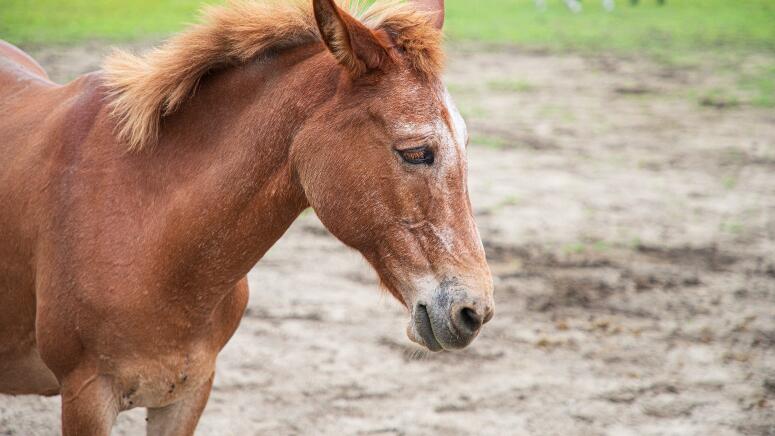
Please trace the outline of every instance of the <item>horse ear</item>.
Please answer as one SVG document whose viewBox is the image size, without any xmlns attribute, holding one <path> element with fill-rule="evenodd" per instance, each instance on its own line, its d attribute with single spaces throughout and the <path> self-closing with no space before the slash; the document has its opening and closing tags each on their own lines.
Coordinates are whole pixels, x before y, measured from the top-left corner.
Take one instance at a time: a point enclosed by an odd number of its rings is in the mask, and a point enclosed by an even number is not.
<svg viewBox="0 0 775 436">
<path fill-rule="evenodd" d="M 364 25 L 337 6 L 334 0 L 313 0 L 314 14 L 318 28 L 324 42 L 334 57 L 356 77 L 368 71 L 378 69 L 389 59 L 387 48 L 376 34 Z"/>
<path fill-rule="evenodd" d="M 431 21 L 437 29 L 442 29 L 444 23 L 445 15 L 445 11 L 444 0 L 415 0 L 415 3 L 420 10 L 427 12 L 431 15 Z"/>
</svg>

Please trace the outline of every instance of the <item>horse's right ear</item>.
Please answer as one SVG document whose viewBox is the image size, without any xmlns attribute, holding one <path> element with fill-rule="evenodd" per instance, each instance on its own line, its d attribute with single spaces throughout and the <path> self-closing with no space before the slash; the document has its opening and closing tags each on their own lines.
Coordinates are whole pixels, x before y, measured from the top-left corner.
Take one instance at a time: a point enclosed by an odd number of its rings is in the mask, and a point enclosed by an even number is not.
<svg viewBox="0 0 775 436">
<path fill-rule="evenodd" d="M 368 71 L 381 68 L 389 59 L 388 50 L 380 39 L 378 35 L 337 6 L 334 0 L 313 0 L 314 14 L 318 28 L 324 42 L 329 50 L 340 63 L 349 70 L 352 76 L 357 77 Z"/>
<path fill-rule="evenodd" d="M 414 0 L 419 10 L 429 13 L 431 22 L 437 29 L 442 29 L 445 18 L 445 9 L 444 0 Z"/>
</svg>

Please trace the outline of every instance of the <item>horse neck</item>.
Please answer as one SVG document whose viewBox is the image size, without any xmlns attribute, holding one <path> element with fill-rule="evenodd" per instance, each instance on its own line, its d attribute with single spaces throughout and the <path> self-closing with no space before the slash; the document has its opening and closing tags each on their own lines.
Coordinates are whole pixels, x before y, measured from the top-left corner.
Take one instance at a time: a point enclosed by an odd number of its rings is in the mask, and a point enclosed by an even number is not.
<svg viewBox="0 0 775 436">
<path fill-rule="evenodd" d="M 164 234 L 168 263 L 172 263 L 171 289 L 185 289 L 219 298 L 218 294 L 227 291 L 249 271 L 281 236 L 308 204 L 291 164 L 289 153 L 295 134 L 326 96 L 326 89 L 334 90 L 337 70 L 332 60 L 316 47 L 301 47 L 280 55 L 223 71 L 207 78 L 196 94 L 180 113 L 166 119 L 158 147 L 149 159 L 157 159 L 155 166 L 165 174 L 170 186 L 164 221 L 170 223 Z M 196 300 L 206 307 L 210 299 L 199 294 Z"/>
</svg>

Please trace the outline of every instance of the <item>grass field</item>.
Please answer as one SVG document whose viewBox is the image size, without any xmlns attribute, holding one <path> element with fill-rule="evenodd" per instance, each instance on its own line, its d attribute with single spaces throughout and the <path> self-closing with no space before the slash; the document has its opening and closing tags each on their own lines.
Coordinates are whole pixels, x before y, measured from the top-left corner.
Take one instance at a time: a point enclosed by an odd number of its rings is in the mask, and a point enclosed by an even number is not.
<svg viewBox="0 0 775 436">
<path fill-rule="evenodd" d="M 203 2 L 195 0 L 138 0 L 130 2 L 122 0 L 1 0 L 0 5 L 0 38 L 19 44 L 42 43 L 68 43 L 88 39 L 128 40 L 142 38 L 153 38 L 179 30 L 186 23 L 194 20 L 198 9 Z"/>
<path fill-rule="evenodd" d="M 641 0 L 639 7 L 631 7 L 628 0 L 619 0 L 613 13 L 605 11 L 599 0 L 586 0 L 584 12 L 575 14 L 566 9 L 559 0 L 547 1 L 549 7 L 543 12 L 537 9 L 532 0 L 492 0 L 477 2 L 459 0 L 448 2 L 449 32 L 454 39 L 476 39 L 494 42 L 506 41 L 516 43 L 559 48 L 632 51 L 695 50 L 713 50 L 722 49 L 775 51 L 775 2 L 770 0 L 729 1 L 725 0 L 668 0 L 666 6 L 660 7 L 655 0 Z"/>
<path fill-rule="evenodd" d="M 564 51 L 603 52 L 631 55 L 646 55 L 664 62 L 685 66 L 710 57 L 723 59 L 729 70 L 723 74 L 737 74 L 738 88 L 755 96 L 751 101 L 760 106 L 775 107 L 775 0 L 667 0 L 666 6 L 658 6 L 656 0 L 641 0 L 639 6 L 633 8 L 628 0 L 616 0 L 616 10 L 609 12 L 603 10 L 600 0 L 585 0 L 583 13 L 574 14 L 564 7 L 561 0 L 546 0 L 547 9 L 541 12 L 532 0 L 448 0 L 446 32 L 450 40 L 482 41 L 493 44 L 516 44 L 524 47 Z M 0 38 L 22 45 L 39 44 L 67 44 L 89 39 L 116 41 L 139 39 L 156 39 L 181 29 L 185 24 L 196 20 L 197 11 L 204 3 L 217 3 L 223 0 L 139 0 L 132 2 L 121 0 L 0 0 Z M 734 71 L 741 59 L 750 55 L 763 55 L 766 60 L 758 70 L 745 72 Z M 726 91 L 720 90 L 722 98 Z"/>
<path fill-rule="evenodd" d="M 668 0 L 665 7 L 656 6 L 656 0 L 642 0 L 639 7 L 631 7 L 628 0 L 618 0 L 616 10 L 610 13 L 603 10 L 598 0 L 586 0 L 584 12 L 577 14 L 569 12 L 559 0 L 547 0 L 548 8 L 544 11 L 538 10 L 532 0 L 448 0 L 448 33 L 452 39 L 460 39 L 525 44 L 550 48 L 639 51 L 644 50 L 738 50 L 775 51 L 775 0 Z M 3 0 L 0 4 L 0 37 L 16 43 L 65 43 L 91 38 L 118 40 L 150 37 L 174 32 L 195 18 L 197 9 L 205 2 L 198 0 L 139 0 L 131 2 L 120 0 Z"/>
</svg>

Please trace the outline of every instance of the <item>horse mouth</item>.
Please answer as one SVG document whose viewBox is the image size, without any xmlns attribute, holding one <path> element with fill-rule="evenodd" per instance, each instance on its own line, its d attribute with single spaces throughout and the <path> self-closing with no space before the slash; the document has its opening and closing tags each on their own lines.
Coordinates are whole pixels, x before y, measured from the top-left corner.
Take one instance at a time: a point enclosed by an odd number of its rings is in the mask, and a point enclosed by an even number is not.
<svg viewBox="0 0 775 436">
<path fill-rule="evenodd" d="M 415 310 L 414 317 L 414 330 L 427 348 L 432 351 L 441 351 L 443 348 L 437 339 L 433 331 L 432 323 L 427 308 L 424 304 L 418 304 Z"/>
</svg>

